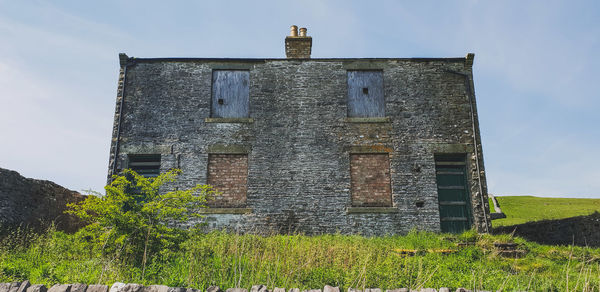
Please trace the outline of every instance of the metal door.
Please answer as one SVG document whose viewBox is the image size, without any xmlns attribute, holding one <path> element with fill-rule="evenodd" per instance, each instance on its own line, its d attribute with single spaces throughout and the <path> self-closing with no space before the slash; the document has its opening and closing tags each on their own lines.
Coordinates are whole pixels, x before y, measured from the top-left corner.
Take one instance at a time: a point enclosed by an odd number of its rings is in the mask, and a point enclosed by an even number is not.
<svg viewBox="0 0 600 292">
<path fill-rule="evenodd" d="M 467 185 L 465 154 L 458 154 L 454 155 L 435 155 L 436 171 L 436 178 L 437 182 L 441 227 L 442 232 L 460 233 L 471 228 L 472 220 L 469 191 Z"/>
</svg>

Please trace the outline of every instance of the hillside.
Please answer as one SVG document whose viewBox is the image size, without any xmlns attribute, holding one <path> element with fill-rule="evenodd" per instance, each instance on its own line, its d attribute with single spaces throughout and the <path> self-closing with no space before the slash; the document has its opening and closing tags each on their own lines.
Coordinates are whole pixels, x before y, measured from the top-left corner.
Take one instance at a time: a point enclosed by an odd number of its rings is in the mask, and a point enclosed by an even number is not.
<svg viewBox="0 0 600 292">
<path fill-rule="evenodd" d="M 591 214 L 597 211 L 600 212 L 600 199 L 559 198 L 548 198 L 529 196 L 496 196 L 497 199 L 503 212 L 506 214 L 507 218 L 494 220 L 492 224 L 495 227 L 519 224 L 532 221 L 537 221 L 549 219 L 559 219 Z"/>
</svg>

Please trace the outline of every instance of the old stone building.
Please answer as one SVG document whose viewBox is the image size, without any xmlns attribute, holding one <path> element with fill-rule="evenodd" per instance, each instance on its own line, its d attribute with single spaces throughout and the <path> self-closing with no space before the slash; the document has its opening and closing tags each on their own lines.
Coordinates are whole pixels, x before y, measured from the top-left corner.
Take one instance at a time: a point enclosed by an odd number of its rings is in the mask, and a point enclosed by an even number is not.
<svg viewBox="0 0 600 292">
<path fill-rule="evenodd" d="M 109 166 L 109 176 L 128 167 L 149 176 L 174 168 L 183 169 L 177 186 L 186 187 L 205 182 L 216 187 L 223 195 L 211 202 L 205 218 L 209 228 L 248 232 L 357 233 L 372 235 L 405 233 L 414 228 L 433 231 L 455 232 L 474 227 L 485 233 L 490 227 L 485 176 L 472 76 L 473 54 L 460 58 L 311 58 L 312 39 L 293 25 L 291 35 L 285 38 L 286 58 L 244 59 L 214 58 L 134 58 L 120 54 L 120 74 Z"/>
</svg>

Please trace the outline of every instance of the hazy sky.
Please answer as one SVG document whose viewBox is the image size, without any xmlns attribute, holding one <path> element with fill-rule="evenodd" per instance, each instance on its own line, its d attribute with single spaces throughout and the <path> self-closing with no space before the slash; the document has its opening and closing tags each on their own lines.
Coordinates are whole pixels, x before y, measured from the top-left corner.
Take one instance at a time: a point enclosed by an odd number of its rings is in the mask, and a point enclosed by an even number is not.
<svg viewBox="0 0 600 292">
<path fill-rule="evenodd" d="M 0 167 L 15 170 L 27 177 L 51 180 L 73 190 L 93 189 L 101 191 L 106 179 L 117 84 L 119 51 L 137 57 L 284 57 L 284 39 L 292 24 L 306 27 L 313 38 L 313 57 L 462 57 L 469 52 L 475 53 L 474 76 L 489 191 L 494 194 L 578 197 L 600 197 L 600 39 L 600 1 L 244 1 L 0 1 Z"/>
</svg>

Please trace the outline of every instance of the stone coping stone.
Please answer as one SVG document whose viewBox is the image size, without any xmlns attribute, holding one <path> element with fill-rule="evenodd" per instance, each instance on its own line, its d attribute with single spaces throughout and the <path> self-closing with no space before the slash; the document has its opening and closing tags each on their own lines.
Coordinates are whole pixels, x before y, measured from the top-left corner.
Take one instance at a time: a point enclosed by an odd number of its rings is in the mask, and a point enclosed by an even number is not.
<svg viewBox="0 0 600 292">
<path fill-rule="evenodd" d="M 33 285 L 27 280 L 23 282 L 0 283 L 0 292 L 204 292 L 198 289 L 179 287 L 171 287 L 164 285 L 154 285 L 144 286 L 140 284 L 115 282 L 110 288 L 106 285 L 89 285 L 80 283 L 70 284 L 57 284 L 48 289 L 43 285 L 38 284 Z M 218 286 L 211 286 L 207 288 L 206 292 L 286 292 L 286 288 L 275 287 L 270 291 L 266 285 L 253 285 L 250 290 L 243 288 L 229 288 L 224 291 Z M 385 292 L 450 292 L 450 288 L 442 287 L 437 290 L 433 288 L 421 288 L 417 290 L 402 288 L 385 290 Z M 315 289 L 301 290 L 297 288 L 290 288 L 287 292 L 341 292 L 340 288 L 327 285 L 322 289 Z M 363 288 L 364 290 L 353 288 L 348 288 L 346 292 L 382 292 L 381 288 Z M 464 288 L 457 288 L 455 292 L 470 292 L 472 291 Z"/>
<path fill-rule="evenodd" d="M 107 292 L 109 291 L 109 287 L 106 285 L 97 285 L 93 284 L 95 285 L 89 285 L 86 291 L 87 292 Z"/>
<path fill-rule="evenodd" d="M 48 288 L 48 292 L 70 292 L 71 288 L 71 284 L 56 284 L 49 289 Z"/>
<path fill-rule="evenodd" d="M 33 285 L 27 288 L 26 292 L 47 292 L 48 290 L 46 286 L 41 284 L 35 284 L 37 285 Z M 106 290 L 105 292 L 107 292 Z"/>
<path fill-rule="evenodd" d="M 79 283 L 75 283 L 77 284 L 72 284 L 71 287 L 70 292 L 86 292 L 88 285 Z"/>
</svg>

